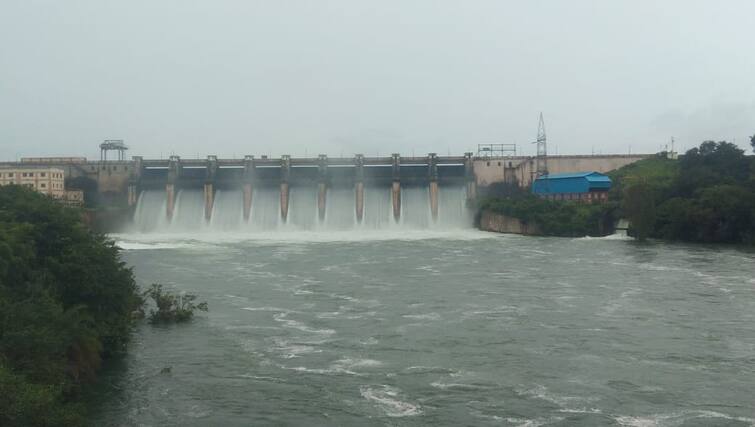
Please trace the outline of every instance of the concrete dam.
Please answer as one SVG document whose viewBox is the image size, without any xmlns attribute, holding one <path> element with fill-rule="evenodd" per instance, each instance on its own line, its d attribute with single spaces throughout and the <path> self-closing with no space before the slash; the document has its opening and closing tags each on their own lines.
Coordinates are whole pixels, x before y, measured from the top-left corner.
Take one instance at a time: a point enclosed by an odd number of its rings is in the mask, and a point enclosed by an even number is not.
<svg viewBox="0 0 755 427">
<path fill-rule="evenodd" d="M 175 156 L 167 160 L 146 160 L 135 158 L 134 172 L 128 184 L 128 203 L 134 207 L 133 224 L 137 231 L 236 231 L 398 229 L 463 228 L 472 226 L 472 214 L 468 205 L 477 196 L 472 154 L 461 157 L 440 157 L 434 154 L 419 158 L 402 158 L 398 155 L 381 158 L 368 158 L 358 155 L 353 158 L 329 158 L 323 155 L 313 159 L 294 159 L 288 156 L 277 159 L 246 157 L 242 160 L 220 160 L 211 155 L 205 160 L 183 160 Z"/>
<path fill-rule="evenodd" d="M 56 167 L 64 172 L 66 180 L 84 179 L 93 183 L 100 206 L 122 212 L 132 226 L 140 231 L 200 230 L 306 230 L 408 228 L 445 228 L 472 227 L 472 214 L 468 208 L 486 188 L 499 183 L 515 184 L 527 189 L 536 173 L 536 156 L 474 156 L 471 152 L 461 156 L 441 156 L 431 153 L 426 156 L 404 157 L 398 154 L 382 157 L 330 157 L 323 155 L 308 158 L 249 156 L 239 159 L 221 159 L 211 155 L 201 159 L 186 159 L 176 156 L 165 159 L 146 159 L 140 156 L 127 159 L 91 161 L 77 157 L 22 158 L 20 162 L 0 162 L 0 168 L 39 167 Z M 546 156 L 550 173 L 582 171 L 607 172 L 651 156 L 647 154 L 623 154 Z M 122 215 L 118 214 L 117 224 L 122 222 Z"/>
</svg>

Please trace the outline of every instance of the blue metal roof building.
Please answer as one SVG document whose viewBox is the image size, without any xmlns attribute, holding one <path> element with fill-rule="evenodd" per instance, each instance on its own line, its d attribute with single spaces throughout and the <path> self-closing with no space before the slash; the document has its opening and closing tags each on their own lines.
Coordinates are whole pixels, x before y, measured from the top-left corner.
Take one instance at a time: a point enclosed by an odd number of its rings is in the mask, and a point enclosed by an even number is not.
<svg viewBox="0 0 755 427">
<path fill-rule="evenodd" d="M 607 176 L 598 172 L 579 172 L 575 173 L 568 173 L 544 175 L 536 179 L 532 186 L 532 192 L 537 195 L 544 197 L 563 200 L 603 200 L 607 199 L 607 193 L 611 186 L 611 179 Z"/>
</svg>

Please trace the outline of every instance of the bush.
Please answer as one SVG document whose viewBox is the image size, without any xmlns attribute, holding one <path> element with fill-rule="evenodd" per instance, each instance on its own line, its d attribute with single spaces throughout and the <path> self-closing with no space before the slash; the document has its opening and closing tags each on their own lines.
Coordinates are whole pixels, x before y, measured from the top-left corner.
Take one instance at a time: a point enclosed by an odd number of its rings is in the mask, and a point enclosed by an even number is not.
<svg viewBox="0 0 755 427">
<path fill-rule="evenodd" d="M 197 296 L 192 294 L 181 294 L 177 295 L 164 291 L 162 284 L 152 284 L 150 288 L 143 294 L 154 302 L 156 309 L 151 309 L 148 320 L 152 323 L 160 323 L 183 322 L 191 320 L 196 310 L 208 312 L 208 307 L 206 302 L 195 304 Z"/>
</svg>

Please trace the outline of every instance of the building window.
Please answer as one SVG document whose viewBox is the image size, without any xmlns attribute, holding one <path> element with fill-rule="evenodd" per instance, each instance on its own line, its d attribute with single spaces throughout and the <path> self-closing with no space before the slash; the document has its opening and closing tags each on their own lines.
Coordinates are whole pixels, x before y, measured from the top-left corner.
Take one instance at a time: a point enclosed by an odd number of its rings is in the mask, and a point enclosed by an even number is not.
<svg viewBox="0 0 755 427">
<path fill-rule="evenodd" d="M 42 183 L 40 184 L 41 188 L 46 188 L 46 184 L 44 183 Z"/>
<path fill-rule="evenodd" d="M 44 172 L 43 172 L 39 175 L 42 177 L 46 177 L 46 173 Z"/>
</svg>

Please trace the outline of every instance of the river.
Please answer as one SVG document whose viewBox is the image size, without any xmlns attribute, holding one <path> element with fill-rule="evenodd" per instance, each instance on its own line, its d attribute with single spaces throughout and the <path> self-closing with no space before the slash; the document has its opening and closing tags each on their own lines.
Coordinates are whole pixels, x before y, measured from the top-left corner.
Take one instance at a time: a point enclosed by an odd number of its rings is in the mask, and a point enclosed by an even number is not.
<svg viewBox="0 0 755 427">
<path fill-rule="evenodd" d="M 292 425 L 577 426 L 751 426 L 755 414 L 755 255 L 735 248 L 656 243 L 640 244 L 618 238 L 540 238 L 467 231 L 396 230 L 371 233 L 337 232 L 268 233 L 127 234 L 115 236 L 142 287 L 157 281 L 207 300 L 211 310 L 188 324 L 169 326 L 139 325 L 127 358 L 104 371 L 92 411 L 93 425 L 202 426 Z"/>
</svg>

